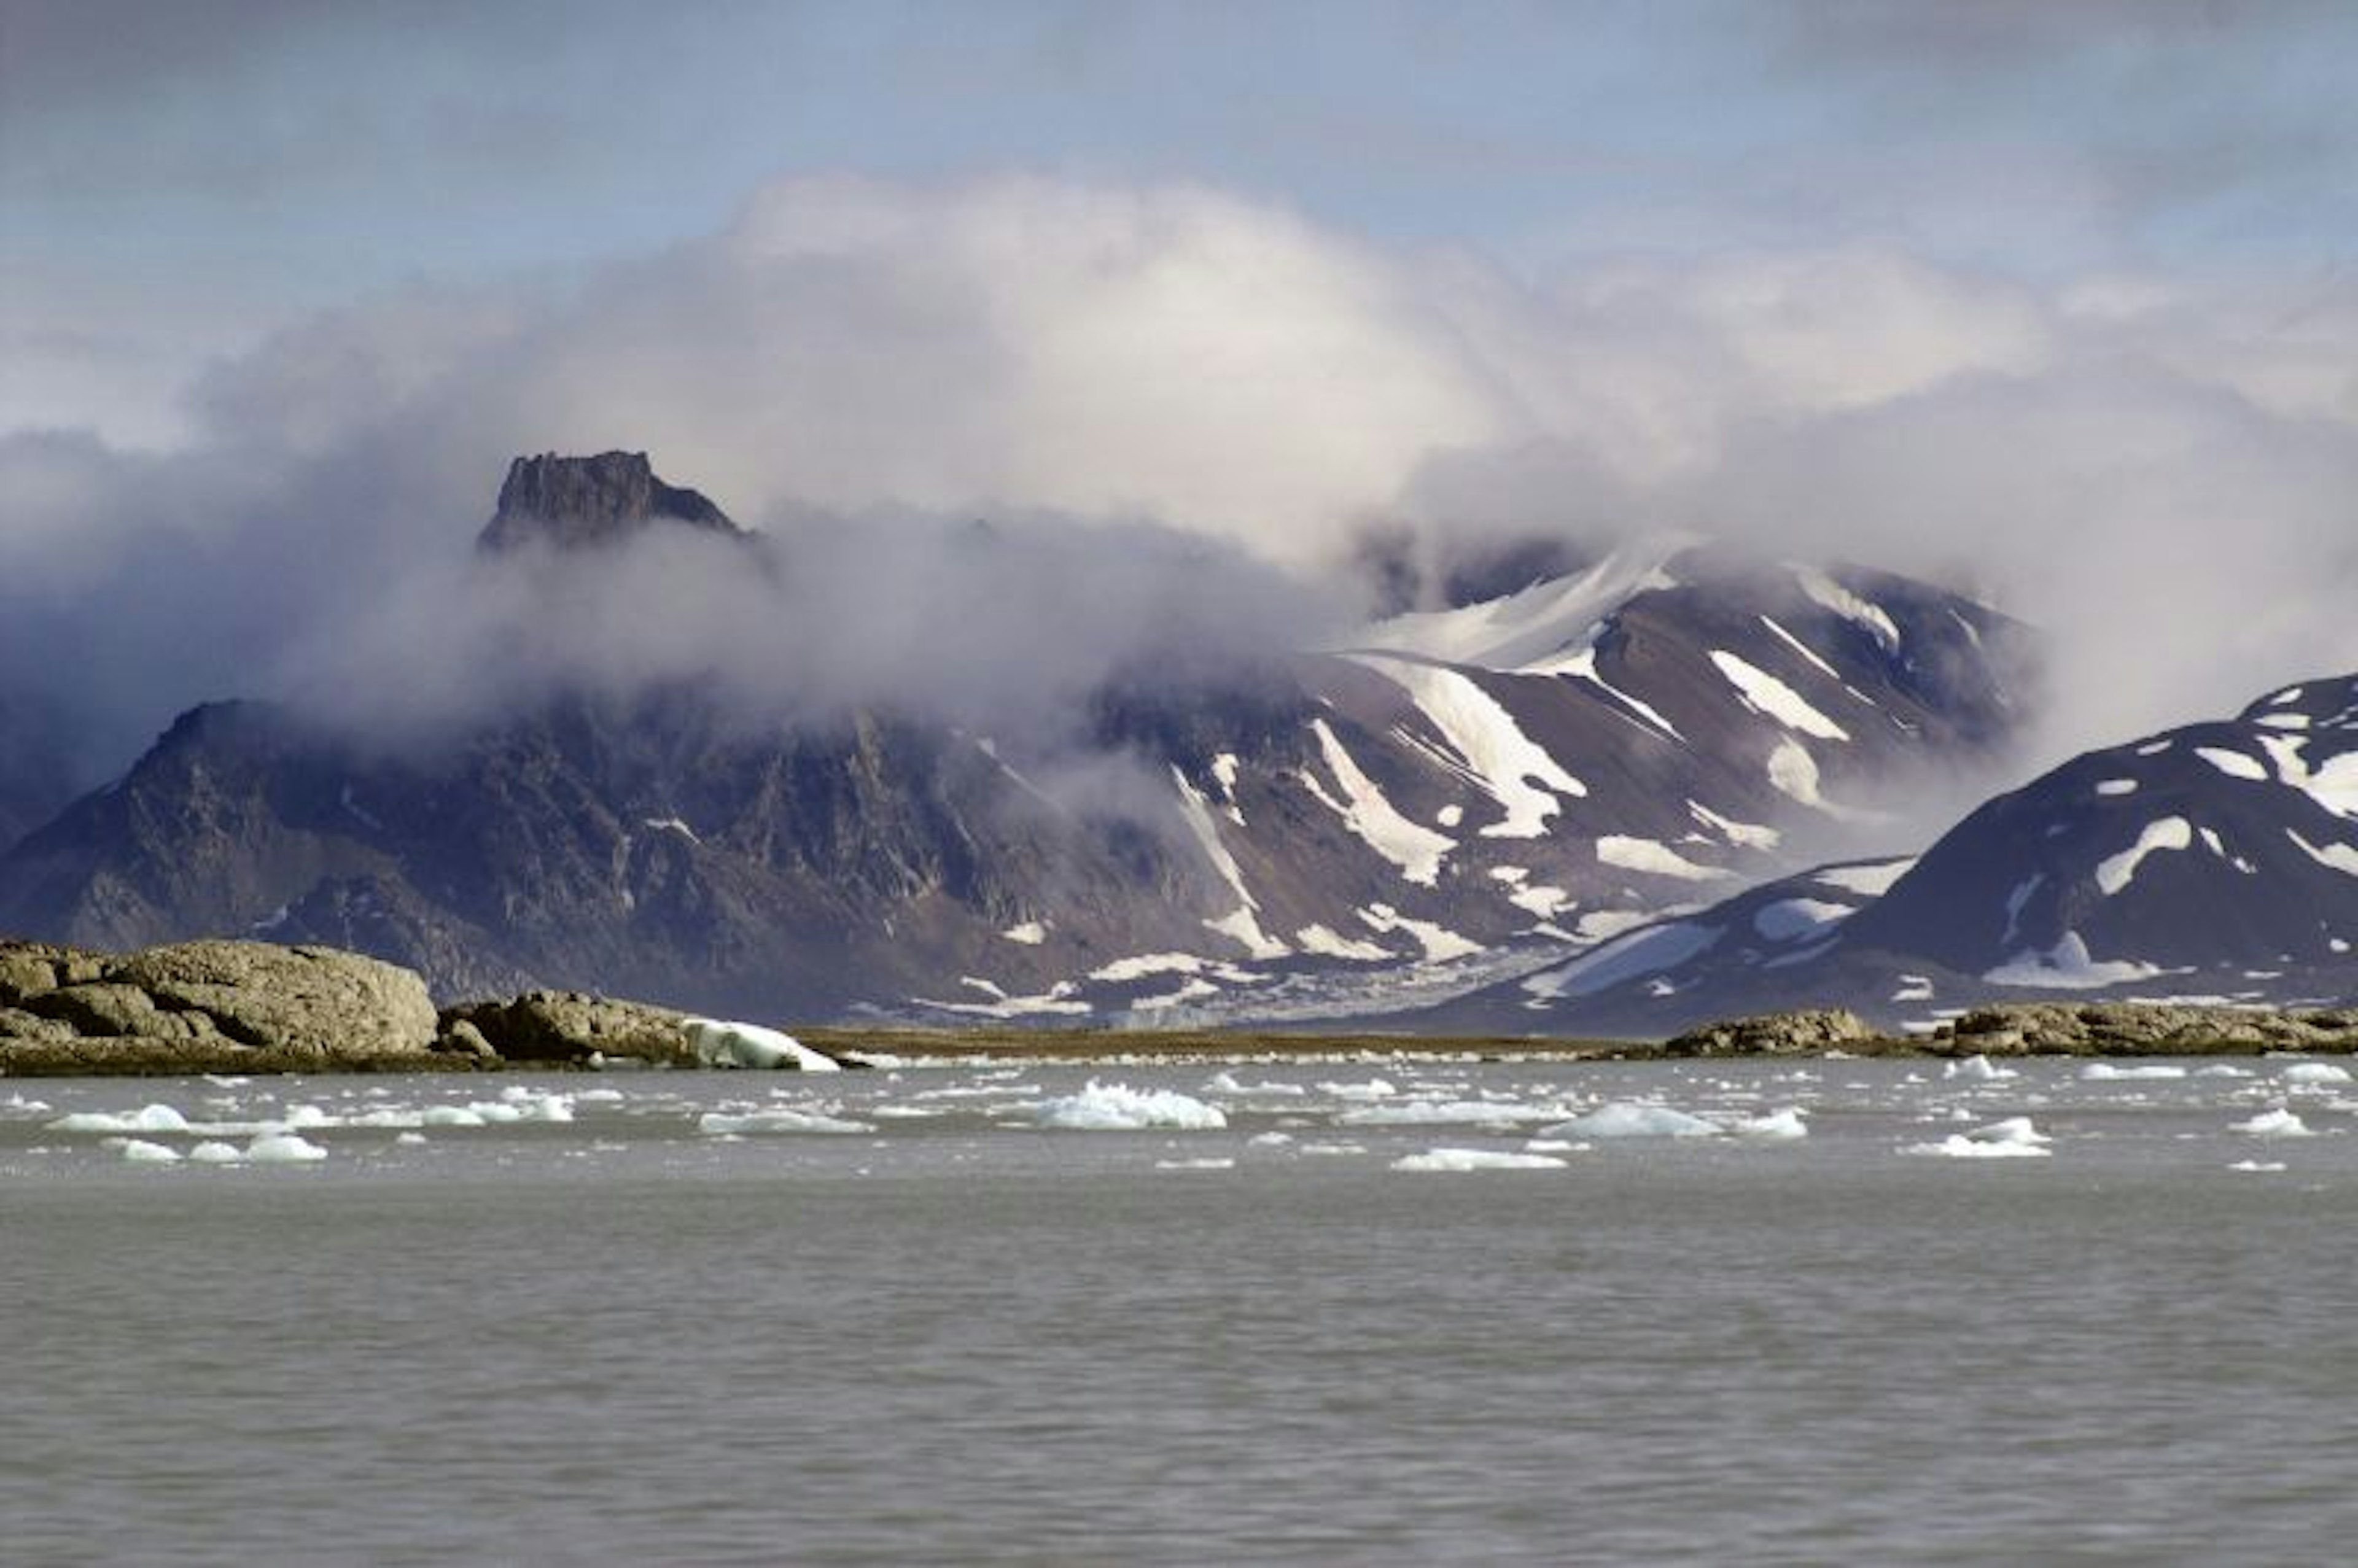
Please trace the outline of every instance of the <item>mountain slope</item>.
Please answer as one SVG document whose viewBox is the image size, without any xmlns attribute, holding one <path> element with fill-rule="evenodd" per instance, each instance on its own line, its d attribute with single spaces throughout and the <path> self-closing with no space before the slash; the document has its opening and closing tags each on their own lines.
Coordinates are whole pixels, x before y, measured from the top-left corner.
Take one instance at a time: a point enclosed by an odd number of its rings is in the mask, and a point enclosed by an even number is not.
<svg viewBox="0 0 2358 1568">
<path fill-rule="evenodd" d="M 2083 755 L 1977 808 L 1916 860 L 1821 870 L 1633 933 L 1531 978 L 1456 999 L 1425 1025 L 1660 1035 L 1711 1018 L 1793 1005 L 1845 1005 L 1889 1025 L 1930 1020 L 1936 1010 L 1996 1000 L 2173 999 L 2289 1004 L 2342 1002 L 2358 988 L 2358 676 L 2335 676 L 2273 693 L 2229 721 L 2198 724 Z"/>
<path fill-rule="evenodd" d="M 1134 668 L 1104 681 L 1058 747 L 1006 743 L 912 713 L 874 709 L 783 730 L 749 722 L 692 680 L 624 697 L 563 696 L 396 756 L 259 704 L 218 705 L 188 714 L 115 786 L 82 801 L 0 860 L 0 927 L 101 946 L 216 933 L 335 942 L 419 966 L 445 996 L 543 983 L 615 990 L 704 1008 L 823 1015 L 853 1008 L 1079 1022 L 1329 1017 L 1465 989 L 1796 865 L 1865 823 L 1860 801 L 1895 775 L 1979 756 L 2009 732 L 2026 635 L 1986 608 L 1898 578 L 1801 568 L 1672 541 L 1642 546 L 1476 602 L 1386 620 L 1331 650 L 1195 672 Z M 707 499 L 656 480 L 642 453 L 517 460 L 481 545 L 486 557 L 546 547 L 590 560 L 648 528 L 683 528 L 777 562 Z"/>
</svg>

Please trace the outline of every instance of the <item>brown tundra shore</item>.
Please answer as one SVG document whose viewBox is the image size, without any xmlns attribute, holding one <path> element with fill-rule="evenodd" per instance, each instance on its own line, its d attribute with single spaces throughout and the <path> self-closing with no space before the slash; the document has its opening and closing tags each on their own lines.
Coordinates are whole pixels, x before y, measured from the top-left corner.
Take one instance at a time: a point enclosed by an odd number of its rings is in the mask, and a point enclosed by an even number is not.
<svg viewBox="0 0 2358 1568">
<path fill-rule="evenodd" d="M 205 940 L 115 954 L 44 944 L 0 940 L 0 1076 L 447 1071 L 711 1064 L 698 1019 L 677 1010 L 583 993 L 543 990 L 437 1009 L 416 972 L 336 948 Z M 1518 1060 L 1630 1060 L 1767 1055 L 2180 1055 L 2358 1052 L 2358 1010 L 2272 1011 L 2158 1003 L 2015 1003 L 1972 1010 L 1924 1034 L 1888 1034 L 1847 1011 L 1811 1010 L 1762 1014 L 1704 1025 L 1666 1041 L 1235 1031 L 947 1029 L 883 1024 L 795 1028 L 800 1045 L 849 1066 L 882 1059 L 1185 1060 L 1385 1055 Z"/>
</svg>

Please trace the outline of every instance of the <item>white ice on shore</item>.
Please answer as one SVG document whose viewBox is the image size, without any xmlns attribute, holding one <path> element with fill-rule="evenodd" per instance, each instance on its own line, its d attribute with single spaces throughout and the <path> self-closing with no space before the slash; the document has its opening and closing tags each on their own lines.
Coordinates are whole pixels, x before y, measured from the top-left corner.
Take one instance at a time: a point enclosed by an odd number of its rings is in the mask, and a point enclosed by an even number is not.
<svg viewBox="0 0 2358 1568">
<path fill-rule="evenodd" d="M 791 1068 L 807 1072 L 839 1072 L 840 1066 L 833 1059 L 806 1047 L 784 1033 L 749 1023 L 693 1017 L 687 1023 L 691 1046 L 699 1061 L 713 1066 L 765 1069 Z"/>
<path fill-rule="evenodd" d="M 1120 1083 L 1103 1083 L 1093 1079 L 1078 1093 L 1051 1098 L 1033 1108 L 1034 1119 L 1041 1127 L 1070 1130 L 1216 1130 L 1228 1126 L 1226 1115 L 1217 1108 L 1185 1094 L 1169 1090 L 1140 1090 Z"/>
</svg>

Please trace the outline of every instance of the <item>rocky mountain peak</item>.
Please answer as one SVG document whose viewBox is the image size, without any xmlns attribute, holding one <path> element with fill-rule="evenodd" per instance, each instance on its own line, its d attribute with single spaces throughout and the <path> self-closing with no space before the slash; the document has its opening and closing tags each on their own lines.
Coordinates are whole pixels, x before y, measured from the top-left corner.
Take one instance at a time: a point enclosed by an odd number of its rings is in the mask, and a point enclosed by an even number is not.
<svg viewBox="0 0 2358 1568">
<path fill-rule="evenodd" d="M 549 454 L 514 458 L 501 490 L 495 514 L 478 538 L 479 549 L 496 554 L 537 540 L 566 548 L 594 548 L 626 539 L 659 519 L 732 536 L 745 534 L 715 503 L 695 490 L 669 485 L 654 475 L 646 452 L 611 451 L 587 458 Z"/>
</svg>

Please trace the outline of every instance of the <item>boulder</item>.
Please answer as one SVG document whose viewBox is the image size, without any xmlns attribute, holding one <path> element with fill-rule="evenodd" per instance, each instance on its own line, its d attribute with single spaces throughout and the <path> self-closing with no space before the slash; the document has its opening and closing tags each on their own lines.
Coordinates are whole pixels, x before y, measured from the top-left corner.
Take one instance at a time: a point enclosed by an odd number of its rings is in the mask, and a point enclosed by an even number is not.
<svg viewBox="0 0 2358 1568">
<path fill-rule="evenodd" d="M 1768 1054 L 1811 1054 L 1877 1042 L 1882 1038 L 1878 1032 L 1856 1014 L 1846 1010 L 1801 1010 L 1768 1013 L 1707 1024 L 1670 1040 L 1663 1047 L 1666 1055 Z"/>
<path fill-rule="evenodd" d="M 579 1064 L 599 1055 L 680 1064 L 695 1063 L 686 1015 L 667 1009 L 579 992 L 536 990 L 505 1000 L 479 1001 L 448 1009 L 441 1015 L 441 1033 L 445 1042 L 464 1042 L 463 1029 L 506 1061 Z M 470 1048 L 464 1044 L 446 1044 L 445 1050 Z"/>
<path fill-rule="evenodd" d="M 318 946 L 286 947 L 243 941 L 200 941 L 142 950 L 110 966 L 109 979 L 140 988 L 160 1011 L 205 1013 L 221 1034 L 250 1046 L 340 1055 L 370 1055 L 427 1051 L 438 1033 L 436 1011 L 422 978 L 413 971 L 360 955 Z"/>
</svg>

